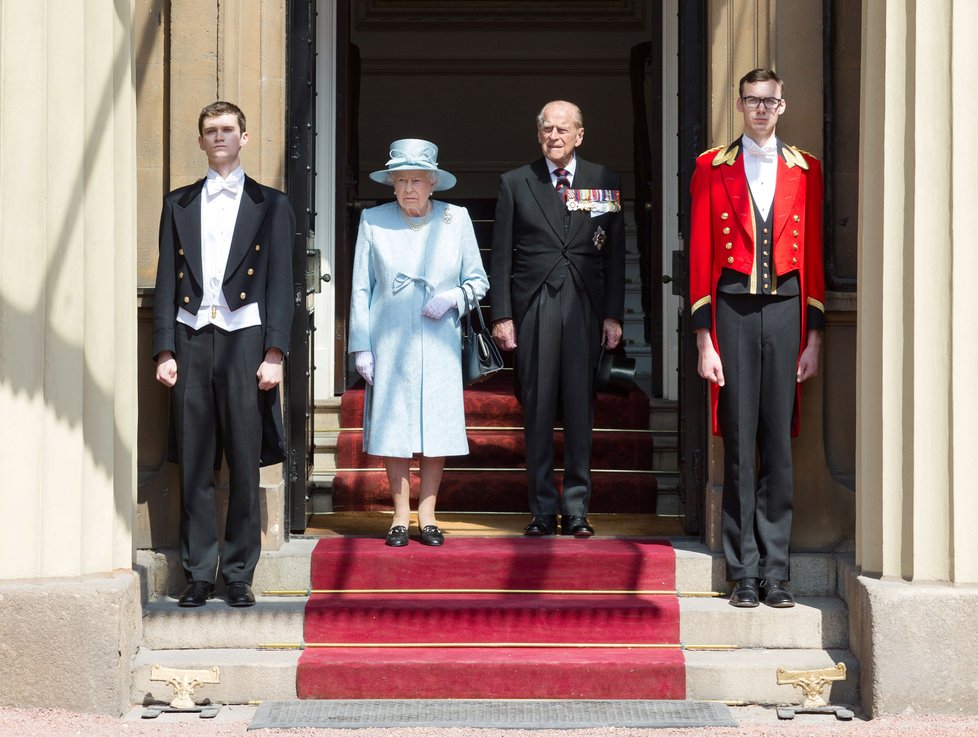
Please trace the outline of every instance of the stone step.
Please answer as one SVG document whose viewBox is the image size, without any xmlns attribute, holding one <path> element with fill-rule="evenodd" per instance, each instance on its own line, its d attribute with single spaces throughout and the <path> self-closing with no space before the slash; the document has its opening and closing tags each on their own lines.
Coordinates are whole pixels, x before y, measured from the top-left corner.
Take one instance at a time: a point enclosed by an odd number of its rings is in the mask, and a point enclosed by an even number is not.
<svg viewBox="0 0 978 737">
<path fill-rule="evenodd" d="M 313 425 L 314 435 L 318 436 L 323 433 L 336 433 L 340 429 L 341 423 L 341 397 L 335 397 L 335 398 L 323 400 L 316 400 L 314 408 L 314 421 Z"/>
<path fill-rule="evenodd" d="M 275 597 L 258 594 L 255 606 L 248 608 L 231 607 L 220 598 L 215 598 L 200 608 L 179 608 L 176 598 L 166 597 L 145 604 L 143 610 L 143 645 L 153 650 L 188 649 L 195 650 L 218 649 L 255 649 L 259 644 L 274 643 L 302 643 L 306 596 Z"/>
<path fill-rule="evenodd" d="M 154 650 L 145 647 L 140 649 L 133 661 L 132 674 L 132 703 L 139 704 L 154 701 L 169 702 L 173 696 L 171 688 L 164 683 L 149 680 L 152 668 L 156 664 L 167 668 L 190 669 L 207 669 L 215 666 L 220 669 L 220 683 L 203 685 L 193 694 L 198 703 L 207 699 L 213 703 L 240 704 L 270 700 L 297 699 L 296 670 L 300 654 L 299 650 L 215 649 Z"/>
<path fill-rule="evenodd" d="M 859 663 L 847 649 L 743 649 L 728 651 L 686 651 L 686 698 L 692 700 L 714 700 L 750 704 L 799 703 L 801 692 L 793 687 L 776 685 L 777 668 L 793 670 L 830 668 L 842 661 L 847 667 L 847 679 L 832 684 L 824 693 L 831 704 L 858 704 Z M 169 686 L 148 680 L 154 663 L 169 668 L 202 669 L 217 666 L 220 670 L 220 684 L 202 686 L 195 694 L 198 702 L 209 698 L 211 702 L 233 704 L 297 698 L 296 673 L 300 650 L 204 649 L 155 650 L 142 648 L 133 661 L 132 703 L 143 703 L 149 700 L 169 700 L 172 695 Z"/>
<path fill-rule="evenodd" d="M 654 430 L 668 430 L 678 433 L 679 426 L 678 407 L 678 402 L 674 400 L 670 400 L 655 398 L 650 399 L 650 427 Z"/>
<path fill-rule="evenodd" d="M 797 597 L 795 607 L 787 609 L 776 609 L 762 605 L 751 609 L 731 607 L 726 598 L 680 597 L 680 639 L 686 645 L 732 645 L 738 648 L 765 649 L 848 649 L 848 609 L 839 597 Z"/>
<path fill-rule="evenodd" d="M 318 539 L 293 537 L 276 551 L 262 550 L 252 586 L 258 594 L 267 590 L 307 590 L 310 584 L 311 555 Z M 167 596 L 177 596 L 186 583 L 179 561 L 179 552 L 174 548 L 153 550 L 138 550 L 136 556 L 136 568 L 141 577 L 143 601 L 148 602 Z"/>
</svg>

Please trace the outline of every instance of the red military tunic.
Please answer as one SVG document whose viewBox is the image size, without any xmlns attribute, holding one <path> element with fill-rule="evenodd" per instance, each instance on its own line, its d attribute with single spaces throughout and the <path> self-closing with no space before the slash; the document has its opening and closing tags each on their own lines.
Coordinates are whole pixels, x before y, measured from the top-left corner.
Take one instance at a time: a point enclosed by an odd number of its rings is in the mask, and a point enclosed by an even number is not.
<svg viewBox="0 0 978 737">
<path fill-rule="evenodd" d="M 748 275 L 751 293 L 762 293 L 755 281 L 755 234 L 754 209 L 745 172 L 741 138 L 727 146 L 711 149 L 698 156 L 691 184 L 691 224 L 689 249 L 690 297 L 694 327 L 710 325 L 714 347 L 719 351 L 713 315 L 718 283 L 724 268 Z M 777 179 L 772 210 L 773 271 L 777 278 L 797 270 L 802 305 L 800 351 L 804 351 L 807 342 L 808 316 L 814 309 L 820 317 L 824 316 L 824 276 L 822 242 L 823 185 L 819 161 L 810 154 L 779 142 Z M 711 384 L 713 433 L 721 435 L 717 419 L 718 385 Z M 800 384 L 792 424 L 792 436 L 799 432 Z"/>
</svg>

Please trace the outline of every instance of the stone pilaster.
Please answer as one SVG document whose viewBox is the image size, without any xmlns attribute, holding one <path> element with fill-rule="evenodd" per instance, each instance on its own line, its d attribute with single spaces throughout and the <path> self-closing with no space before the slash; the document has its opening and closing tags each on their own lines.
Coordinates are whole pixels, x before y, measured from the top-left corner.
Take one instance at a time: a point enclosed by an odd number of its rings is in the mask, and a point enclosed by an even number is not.
<svg viewBox="0 0 978 737">
<path fill-rule="evenodd" d="M 120 713 L 128 704 L 128 667 L 136 647 L 140 619 L 131 530 L 135 490 L 136 393 L 135 374 L 135 113 L 132 3 L 107 1 L 65 2 L 4 3 L 0 33 L 0 349 L 0 446 L 4 449 L 0 512 L 6 528 L 0 537 L 1 621 L 0 703 L 19 705 L 60 703 L 69 708 Z M 61 670 L 51 667 L 60 647 L 90 650 L 93 642 L 110 657 L 74 658 Z M 41 668 L 45 675 L 28 689 L 22 679 Z M 99 685 L 78 696 L 77 681 Z"/>
<path fill-rule="evenodd" d="M 967 34 L 978 22 L 978 8 L 966 0 L 937 0 L 925 3 L 908 1 L 864 4 L 859 259 L 857 510 L 856 567 L 848 584 L 853 646 L 861 663 L 863 703 L 874 714 L 914 711 L 975 711 L 973 675 L 978 665 L 978 643 L 974 630 L 974 584 L 978 582 L 978 539 L 973 529 L 978 510 L 973 472 L 969 462 L 978 438 L 973 419 L 976 409 L 972 376 L 977 351 L 968 321 L 978 260 L 973 249 L 973 210 L 977 188 L 971 170 L 978 147 L 970 130 L 976 111 L 973 87 L 968 82 L 978 61 L 978 49 Z"/>
</svg>

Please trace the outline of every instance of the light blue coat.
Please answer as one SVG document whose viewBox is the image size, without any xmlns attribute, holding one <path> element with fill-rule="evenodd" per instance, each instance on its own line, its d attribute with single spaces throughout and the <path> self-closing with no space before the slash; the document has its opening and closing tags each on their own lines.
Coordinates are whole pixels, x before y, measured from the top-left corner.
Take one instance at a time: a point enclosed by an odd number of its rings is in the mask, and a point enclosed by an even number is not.
<svg viewBox="0 0 978 737">
<path fill-rule="evenodd" d="M 468 451 L 462 393 L 460 316 L 465 310 L 464 297 L 459 289 L 455 309 L 451 309 L 438 321 L 422 316 L 422 308 L 433 295 L 462 286 L 479 300 L 489 289 L 468 210 L 441 202 L 434 202 L 430 225 L 416 233 L 405 225 L 396 201 L 365 210 L 361 217 L 354 262 L 348 352 L 372 351 L 374 359 L 374 385 L 367 388 L 364 418 L 364 451 L 368 454 L 393 457 L 466 455 Z"/>
</svg>

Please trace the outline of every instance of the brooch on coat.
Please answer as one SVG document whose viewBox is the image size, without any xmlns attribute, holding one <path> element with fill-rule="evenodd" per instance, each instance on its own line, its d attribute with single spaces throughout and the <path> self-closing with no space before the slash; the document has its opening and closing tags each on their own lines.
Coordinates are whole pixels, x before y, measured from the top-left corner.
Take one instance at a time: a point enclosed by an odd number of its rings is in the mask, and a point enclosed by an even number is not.
<svg viewBox="0 0 978 737">
<path fill-rule="evenodd" d="M 447 206 L 443 213 L 442 219 L 445 224 L 451 224 L 452 220 L 452 216 Z"/>
<path fill-rule="evenodd" d="M 589 211 L 593 213 L 621 212 L 620 190 L 582 189 L 569 189 L 564 192 L 565 205 L 569 211 Z"/>
<path fill-rule="evenodd" d="M 595 232 L 592 240 L 596 248 L 600 251 L 605 243 L 606 241 L 606 235 L 604 230 L 599 226 Z"/>
</svg>

